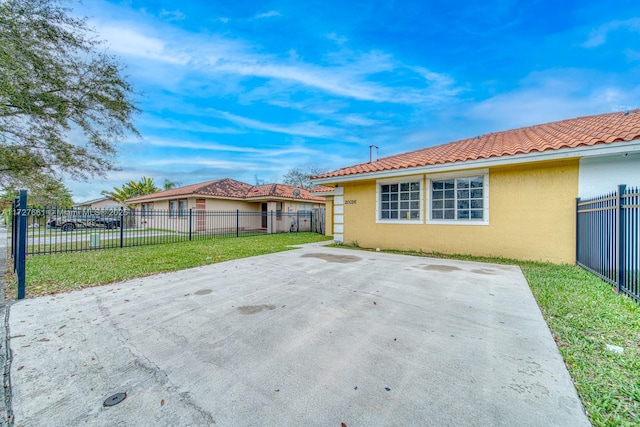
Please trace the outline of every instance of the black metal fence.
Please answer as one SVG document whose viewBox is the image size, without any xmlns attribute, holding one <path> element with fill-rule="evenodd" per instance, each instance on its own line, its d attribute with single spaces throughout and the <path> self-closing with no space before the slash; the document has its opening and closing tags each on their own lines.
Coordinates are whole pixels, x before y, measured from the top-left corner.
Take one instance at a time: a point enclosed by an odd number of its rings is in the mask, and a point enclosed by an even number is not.
<svg viewBox="0 0 640 427">
<path fill-rule="evenodd" d="M 157 210 L 146 211 L 123 208 L 119 209 L 71 209 L 49 208 L 28 208 L 25 210 L 27 235 L 26 251 L 27 255 L 46 254 L 169 243 L 192 240 L 239 237 L 288 232 L 313 232 L 324 234 L 325 209 L 315 209 L 311 211 L 286 212 L 274 211 L 263 212 L 233 211 L 208 211 L 193 209 L 179 211 Z M 12 232 L 12 241 L 17 242 L 17 234 Z"/>
<path fill-rule="evenodd" d="M 640 191 L 637 187 L 628 189 L 622 184 L 617 191 L 600 197 L 583 200 L 577 199 L 577 248 L 576 252 L 577 264 L 600 277 L 615 286 L 619 292 L 623 292 L 640 302 Z"/>
</svg>

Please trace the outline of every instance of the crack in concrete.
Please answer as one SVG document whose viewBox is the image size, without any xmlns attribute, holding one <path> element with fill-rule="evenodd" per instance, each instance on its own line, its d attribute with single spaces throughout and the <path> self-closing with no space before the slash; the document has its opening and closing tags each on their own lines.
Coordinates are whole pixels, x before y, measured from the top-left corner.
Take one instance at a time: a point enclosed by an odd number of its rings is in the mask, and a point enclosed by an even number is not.
<svg viewBox="0 0 640 427">
<path fill-rule="evenodd" d="M 117 332 L 114 336 L 120 343 L 123 349 L 128 352 L 133 360 L 133 366 L 147 373 L 160 386 L 165 389 L 166 392 L 180 396 L 180 401 L 186 406 L 193 409 L 197 413 L 206 421 L 206 425 L 211 425 L 216 423 L 212 415 L 194 402 L 189 392 L 178 392 L 179 387 L 173 383 L 165 371 L 145 355 L 138 347 L 125 337 L 124 330 L 115 323 L 111 318 L 109 309 L 103 306 L 103 300 L 98 296 L 96 296 L 96 301 L 101 314 L 107 318 L 113 329 Z"/>
</svg>

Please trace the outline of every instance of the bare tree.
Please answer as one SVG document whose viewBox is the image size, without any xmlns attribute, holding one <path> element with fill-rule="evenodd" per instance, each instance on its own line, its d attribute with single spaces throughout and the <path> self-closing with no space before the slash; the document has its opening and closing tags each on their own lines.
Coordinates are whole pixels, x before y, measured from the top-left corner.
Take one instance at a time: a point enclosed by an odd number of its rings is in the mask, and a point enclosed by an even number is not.
<svg viewBox="0 0 640 427">
<path fill-rule="evenodd" d="M 282 182 L 285 184 L 305 189 L 310 189 L 316 187 L 311 181 L 310 177 L 317 175 L 327 172 L 327 170 L 322 168 L 312 166 L 308 166 L 303 169 L 299 168 L 290 168 L 287 173 L 283 177 Z"/>
</svg>

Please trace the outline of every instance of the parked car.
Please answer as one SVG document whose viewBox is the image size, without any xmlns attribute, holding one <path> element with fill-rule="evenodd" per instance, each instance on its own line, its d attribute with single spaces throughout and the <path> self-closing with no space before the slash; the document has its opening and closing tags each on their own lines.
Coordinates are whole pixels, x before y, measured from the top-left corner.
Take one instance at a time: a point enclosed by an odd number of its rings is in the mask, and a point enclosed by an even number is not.
<svg viewBox="0 0 640 427">
<path fill-rule="evenodd" d="M 59 228 L 63 231 L 71 231 L 80 228 L 99 228 L 114 229 L 120 227 L 120 217 L 108 217 L 96 215 L 64 215 L 66 216 L 54 217 L 49 219 L 46 225 L 49 228 Z"/>
</svg>

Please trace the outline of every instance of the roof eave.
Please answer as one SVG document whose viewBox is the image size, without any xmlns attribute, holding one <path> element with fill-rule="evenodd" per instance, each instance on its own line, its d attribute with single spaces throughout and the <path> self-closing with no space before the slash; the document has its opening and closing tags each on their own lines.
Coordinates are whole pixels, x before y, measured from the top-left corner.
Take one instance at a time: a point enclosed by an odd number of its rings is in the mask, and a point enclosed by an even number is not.
<svg viewBox="0 0 640 427">
<path fill-rule="evenodd" d="M 313 193 L 321 197 L 334 196 L 335 194 L 334 190 L 330 190 L 332 191 L 325 191 L 319 192 L 321 191 L 315 192 Z"/>
<path fill-rule="evenodd" d="M 301 202 L 305 202 L 324 203 L 324 200 L 319 200 L 307 198 L 294 197 L 292 198 L 284 196 L 257 196 L 253 197 L 249 197 L 243 200 L 250 201 L 260 202 L 269 201 L 284 201 Z"/>
<path fill-rule="evenodd" d="M 128 204 L 131 203 L 136 203 L 153 202 L 173 200 L 193 198 L 195 197 L 199 198 L 233 200 L 235 201 L 240 200 L 246 200 L 246 198 L 240 197 L 211 195 L 194 193 L 189 193 L 183 194 L 176 195 L 155 197 L 151 198 L 137 199 L 129 199 L 124 202 Z"/>
<path fill-rule="evenodd" d="M 576 158 L 605 156 L 633 152 L 640 152 L 640 139 L 631 141 L 601 144 L 571 148 L 505 156 L 432 165 L 388 170 L 332 177 L 312 179 L 314 183 L 322 185 L 373 179 L 390 178 L 412 174 L 432 173 L 499 166 Z"/>
<path fill-rule="evenodd" d="M 208 199 L 242 201 L 251 202 L 259 202 L 275 200 L 288 201 L 300 201 L 309 202 L 324 203 L 324 200 L 320 200 L 297 198 L 290 198 L 283 196 L 266 196 L 244 197 L 222 196 L 209 195 L 193 193 L 180 195 L 164 196 L 155 198 L 135 199 L 130 199 L 125 201 L 126 204 L 138 203 L 155 202 L 191 198 L 197 197 L 198 198 L 204 198 Z"/>
</svg>

